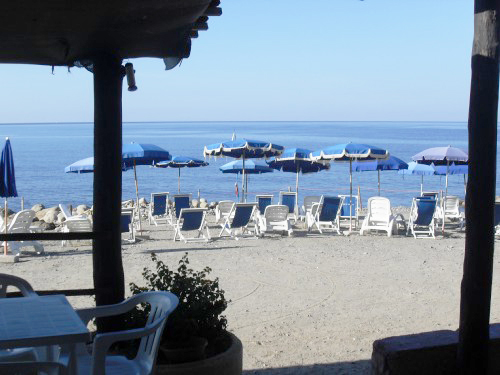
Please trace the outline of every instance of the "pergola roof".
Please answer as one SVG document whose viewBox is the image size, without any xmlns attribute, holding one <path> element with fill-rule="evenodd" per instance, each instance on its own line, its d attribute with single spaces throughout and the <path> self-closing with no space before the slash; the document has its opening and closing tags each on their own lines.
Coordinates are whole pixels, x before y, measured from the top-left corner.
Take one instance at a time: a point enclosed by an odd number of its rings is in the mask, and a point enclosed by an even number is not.
<svg viewBox="0 0 500 375">
<path fill-rule="evenodd" d="M 92 60 L 93 56 L 103 53 L 113 54 L 121 59 L 143 57 L 188 57 L 190 52 L 190 37 L 197 37 L 197 30 L 206 30 L 208 17 L 220 15 L 219 0 L 42 0 L 23 0 L 3 3 L 0 15 L 0 63 L 13 63 L 72 66 L 77 61 Z"/>
</svg>

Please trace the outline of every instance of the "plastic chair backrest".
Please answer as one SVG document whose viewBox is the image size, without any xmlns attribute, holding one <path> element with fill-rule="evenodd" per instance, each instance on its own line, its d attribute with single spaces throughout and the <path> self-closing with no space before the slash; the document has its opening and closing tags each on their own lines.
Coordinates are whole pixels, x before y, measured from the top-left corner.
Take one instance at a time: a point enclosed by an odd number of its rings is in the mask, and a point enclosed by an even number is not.
<svg viewBox="0 0 500 375">
<path fill-rule="evenodd" d="M 73 216 L 71 212 L 70 211 L 68 206 L 64 204 L 59 204 L 59 207 L 64 216 L 64 217 L 66 220 L 70 217 Z"/>
<path fill-rule="evenodd" d="M 175 212 L 176 218 L 179 218 L 180 213 L 181 209 L 186 208 L 190 208 L 190 196 L 188 195 L 174 195 Z"/>
<path fill-rule="evenodd" d="M 321 210 L 319 214 L 319 221 L 334 221 L 336 218 L 339 211 L 339 208 L 342 202 L 342 198 L 338 197 L 330 196 L 323 196 L 321 203 Z"/>
<path fill-rule="evenodd" d="M 315 203 L 319 203 L 321 198 L 321 196 L 305 196 L 304 199 L 304 207 L 305 211 L 306 211 L 310 210 L 314 202 Z"/>
<path fill-rule="evenodd" d="M 391 208 L 390 199 L 383 197 L 371 197 L 368 201 L 368 210 L 369 210 L 368 214 L 371 220 L 375 220 L 386 221 L 388 220 L 391 214 Z"/>
<path fill-rule="evenodd" d="M 273 195 L 256 195 L 256 198 L 259 211 L 263 215 L 267 207 L 272 204 Z"/>
<path fill-rule="evenodd" d="M 69 232 L 91 232 L 92 230 L 92 225 L 89 219 L 81 219 L 77 220 L 69 220 L 65 221 L 66 228 L 67 228 Z"/>
<path fill-rule="evenodd" d="M 153 202 L 153 210 L 152 215 L 157 216 L 165 215 L 167 211 L 167 200 L 168 194 L 161 193 L 157 194 L 153 193 L 155 194 L 152 194 Z"/>
<path fill-rule="evenodd" d="M 220 213 L 226 213 L 230 212 L 232 207 L 234 203 L 233 201 L 220 201 L 217 206 L 217 210 L 218 209 Z"/>
<path fill-rule="evenodd" d="M 343 195 L 338 197 L 344 197 L 340 214 L 340 217 L 343 218 L 357 217 L 357 205 L 358 201 L 356 196 L 352 197 L 352 215 L 350 214 L 351 212 L 351 207 L 350 203 L 351 201 L 351 197 L 348 195 Z"/>
<path fill-rule="evenodd" d="M 185 208 L 181 210 L 179 219 L 183 219 L 181 230 L 186 230 L 184 231 L 193 230 L 197 230 L 201 227 L 203 220 L 205 209 L 193 208 Z"/>
<path fill-rule="evenodd" d="M 457 196 L 447 196 L 445 199 L 445 214 L 458 214 L 459 212 L 459 197 Z"/>
<path fill-rule="evenodd" d="M 279 222 L 286 221 L 288 217 L 289 209 L 287 206 L 283 205 L 270 205 L 266 207 L 264 214 L 266 221 L 273 222 Z"/>
<path fill-rule="evenodd" d="M 278 202 L 282 205 L 286 205 L 289 209 L 289 213 L 294 213 L 295 211 L 296 192 L 280 192 L 280 202 Z"/>
<path fill-rule="evenodd" d="M 436 207 L 437 200 L 426 197 L 423 198 L 414 198 L 417 212 L 417 216 L 413 223 L 417 225 L 428 226 L 432 221 Z"/>
<path fill-rule="evenodd" d="M 238 228 L 246 226 L 249 222 L 251 218 L 255 205 L 250 203 L 235 203 L 234 206 L 234 215 L 233 219 L 231 223 L 231 228 Z"/>
<path fill-rule="evenodd" d="M 19 290 L 24 297 L 38 297 L 31 285 L 25 280 L 19 277 L 13 275 L 5 274 L 0 273 L 0 298 L 6 297 L 8 287 L 10 286 L 14 287 Z"/>
<path fill-rule="evenodd" d="M 31 210 L 24 210 L 17 213 L 8 227 L 8 233 L 19 233 L 28 232 L 29 228 L 32 223 L 35 216 L 35 212 Z"/>
</svg>

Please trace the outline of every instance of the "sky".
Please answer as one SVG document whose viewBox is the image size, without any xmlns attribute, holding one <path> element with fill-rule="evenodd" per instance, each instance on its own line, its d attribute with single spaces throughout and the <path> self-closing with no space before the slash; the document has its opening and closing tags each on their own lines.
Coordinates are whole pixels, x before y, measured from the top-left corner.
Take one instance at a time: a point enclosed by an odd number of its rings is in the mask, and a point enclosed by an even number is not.
<svg viewBox="0 0 500 375">
<path fill-rule="evenodd" d="M 161 121 L 467 121 L 470 81 L 470 59 L 473 35 L 473 0 L 313 0 L 306 2 L 295 0 L 221 0 L 223 16 L 209 18 L 209 31 L 200 31 L 199 39 L 193 39 L 191 56 L 173 70 L 165 71 L 162 59 L 131 59 L 136 71 L 137 91 L 128 92 L 124 83 L 123 102 L 123 122 Z M 53 75 L 49 66 L 0 65 L 1 89 L 0 123 L 55 122 L 93 122 L 93 75 L 84 69 L 56 67 Z"/>
</svg>

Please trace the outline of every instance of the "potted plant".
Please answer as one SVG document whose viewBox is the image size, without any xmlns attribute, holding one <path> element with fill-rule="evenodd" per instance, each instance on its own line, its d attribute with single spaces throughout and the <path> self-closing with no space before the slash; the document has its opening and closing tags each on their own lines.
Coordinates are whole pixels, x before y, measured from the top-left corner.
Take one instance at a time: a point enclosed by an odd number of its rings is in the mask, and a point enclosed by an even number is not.
<svg viewBox="0 0 500 375">
<path fill-rule="evenodd" d="M 242 369 L 242 349 L 241 342 L 233 335 L 226 331 L 227 321 L 223 313 L 228 303 L 220 286 L 218 277 L 211 281 L 208 277 L 212 270 L 207 267 L 200 271 L 195 271 L 189 267 L 188 253 L 185 253 L 179 262 L 176 270 L 171 269 L 153 253 L 151 257 L 156 266 L 154 271 L 146 267 L 142 273 L 147 285 L 142 287 L 131 282 L 130 289 L 134 295 L 145 291 L 167 290 L 178 296 L 180 305 L 169 315 L 161 340 L 157 363 L 157 374 L 163 373 L 176 375 L 183 374 L 240 374 Z M 145 320 L 149 312 L 147 308 L 136 309 L 130 321 L 134 324 Z M 198 373 L 194 367 L 199 367 Z"/>
</svg>

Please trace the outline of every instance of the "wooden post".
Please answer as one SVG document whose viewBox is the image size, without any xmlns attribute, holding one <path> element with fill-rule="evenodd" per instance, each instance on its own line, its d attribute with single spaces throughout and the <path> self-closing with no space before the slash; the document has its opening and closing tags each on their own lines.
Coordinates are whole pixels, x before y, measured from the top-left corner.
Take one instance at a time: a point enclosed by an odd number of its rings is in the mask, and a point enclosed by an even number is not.
<svg viewBox="0 0 500 375">
<path fill-rule="evenodd" d="M 103 238 L 97 238 L 93 240 L 93 256 L 94 284 L 96 292 L 96 305 L 101 305 L 118 303 L 124 299 L 124 274 L 121 253 L 121 238 L 120 227 L 121 205 L 122 165 L 122 85 L 123 73 L 120 59 L 110 55 L 102 55 L 94 58 L 94 192 L 93 196 L 94 202 L 93 231 L 108 234 Z M 120 323 L 118 319 L 98 319 L 98 328 L 100 332 L 113 330 Z"/>
<path fill-rule="evenodd" d="M 466 232 L 464 270 L 461 291 L 459 342 L 457 363 L 460 374 L 486 374 L 488 365 L 489 324 L 494 247 L 494 208 L 496 177 L 496 153 L 499 75 L 498 40 L 499 22 L 498 18 L 500 5 L 498 0 L 476 0 L 474 12 L 474 39 L 471 66 L 472 70 L 468 126 L 469 142 L 469 175 L 466 198 Z"/>
</svg>

